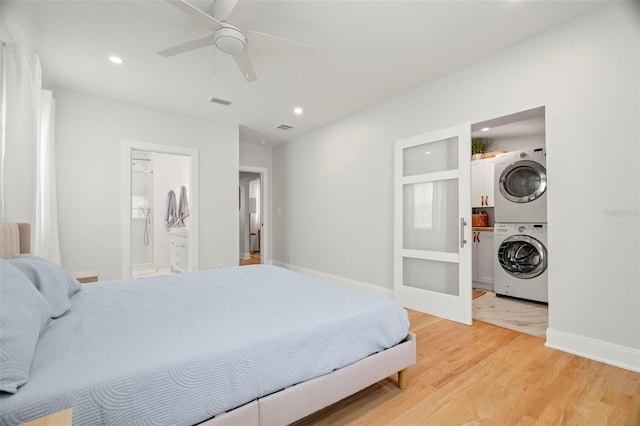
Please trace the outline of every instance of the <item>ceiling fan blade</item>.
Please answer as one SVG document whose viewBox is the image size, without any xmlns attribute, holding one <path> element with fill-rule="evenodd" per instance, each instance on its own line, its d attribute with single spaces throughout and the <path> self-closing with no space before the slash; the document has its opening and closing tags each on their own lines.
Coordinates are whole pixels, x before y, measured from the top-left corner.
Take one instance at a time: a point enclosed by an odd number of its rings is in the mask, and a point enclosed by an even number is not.
<svg viewBox="0 0 640 426">
<path fill-rule="evenodd" d="M 193 18 L 197 21 L 213 30 L 222 25 L 220 21 L 199 9 L 189 3 L 185 0 L 165 0 L 165 1 Z"/>
<path fill-rule="evenodd" d="M 253 68 L 253 66 L 247 53 L 246 50 L 244 52 L 237 54 L 232 55 L 247 82 L 251 82 L 257 80 L 257 77 Z"/>
<path fill-rule="evenodd" d="M 214 17 L 220 21 L 226 21 L 234 10 L 239 0 L 215 0 L 214 7 L 215 12 Z"/>
<path fill-rule="evenodd" d="M 204 37 L 180 44 L 163 50 L 157 53 L 165 57 L 168 57 L 183 53 L 204 47 L 213 45 L 215 41 L 215 36 L 211 34 Z"/>
<path fill-rule="evenodd" d="M 280 37 L 251 30 L 247 30 L 246 35 L 248 42 L 248 46 L 253 47 L 271 49 L 290 52 L 290 53 L 309 56 L 315 56 L 319 48 L 315 46 L 287 39 Z"/>
</svg>

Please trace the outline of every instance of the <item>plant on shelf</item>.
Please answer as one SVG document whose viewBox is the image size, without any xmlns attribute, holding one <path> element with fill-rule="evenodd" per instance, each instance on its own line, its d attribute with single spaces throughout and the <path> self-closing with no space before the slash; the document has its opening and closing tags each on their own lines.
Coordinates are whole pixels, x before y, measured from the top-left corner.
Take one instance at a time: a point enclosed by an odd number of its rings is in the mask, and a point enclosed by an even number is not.
<svg viewBox="0 0 640 426">
<path fill-rule="evenodd" d="M 491 149 L 493 143 L 490 139 L 482 138 L 473 138 L 471 142 L 471 149 L 472 159 L 476 160 L 477 159 L 482 159 L 483 154 L 487 152 Z"/>
</svg>

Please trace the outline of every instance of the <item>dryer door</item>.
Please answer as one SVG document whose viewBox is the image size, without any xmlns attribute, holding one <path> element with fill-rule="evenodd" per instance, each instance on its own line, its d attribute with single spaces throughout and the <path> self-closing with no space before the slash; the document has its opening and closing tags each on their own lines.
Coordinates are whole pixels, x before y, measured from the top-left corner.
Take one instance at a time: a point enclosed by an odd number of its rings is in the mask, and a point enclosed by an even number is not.
<svg viewBox="0 0 640 426">
<path fill-rule="evenodd" d="M 546 248 L 541 242 L 534 238 L 524 235 L 515 235 L 507 238 L 499 245 L 497 254 L 499 265 L 509 274 L 517 278 L 524 279 L 534 278 L 543 273 L 547 267 L 547 252 Z"/>
<path fill-rule="evenodd" d="M 515 203 L 525 203 L 533 201 L 541 196 L 546 191 L 547 185 L 547 180 L 546 169 L 538 162 L 527 160 L 515 162 L 504 169 L 500 177 L 498 186 L 503 197 L 508 200 Z"/>
</svg>

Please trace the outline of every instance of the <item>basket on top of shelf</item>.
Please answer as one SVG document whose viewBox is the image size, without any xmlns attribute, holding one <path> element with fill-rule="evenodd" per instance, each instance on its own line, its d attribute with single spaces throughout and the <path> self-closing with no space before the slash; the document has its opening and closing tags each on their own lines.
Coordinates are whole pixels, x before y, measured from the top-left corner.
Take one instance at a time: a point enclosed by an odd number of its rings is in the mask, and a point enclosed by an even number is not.
<svg viewBox="0 0 640 426">
<path fill-rule="evenodd" d="M 488 215 L 487 213 L 481 213 L 479 214 L 472 214 L 472 227 L 487 227 L 489 222 Z"/>
</svg>

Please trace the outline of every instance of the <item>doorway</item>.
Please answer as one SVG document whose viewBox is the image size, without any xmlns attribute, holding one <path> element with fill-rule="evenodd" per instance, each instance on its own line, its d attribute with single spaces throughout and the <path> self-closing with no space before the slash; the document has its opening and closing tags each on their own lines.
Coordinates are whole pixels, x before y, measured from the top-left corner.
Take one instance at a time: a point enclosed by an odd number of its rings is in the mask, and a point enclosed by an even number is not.
<svg viewBox="0 0 640 426">
<path fill-rule="evenodd" d="M 540 107 L 472 125 L 472 141 L 482 140 L 491 147 L 480 158 L 471 162 L 472 188 L 490 188 L 475 194 L 472 189 L 473 226 L 473 319 L 545 338 L 548 325 L 548 285 L 546 267 L 548 258 L 546 200 L 547 177 L 546 166 L 545 107 Z M 514 198 L 515 190 L 526 191 L 526 197 Z M 536 273 L 532 274 L 525 273 L 530 269 Z"/>
<path fill-rule="evenodd" d="M 264 227 L 268 217 L 268 199 L 267 170 L 264 168 L 244 166 L 240 166 L 239 171 L 238 206 L 239 266 L 267 263 L 269 242 L 268 227 Z"/>
<path fill-rule="evenodd" d="M 198 270 L 198 227 L 198 150 L 131 141 L 123 141 L 122 150 L 122 274 L 124 278 L 159 275 Z"/>
</svg>

